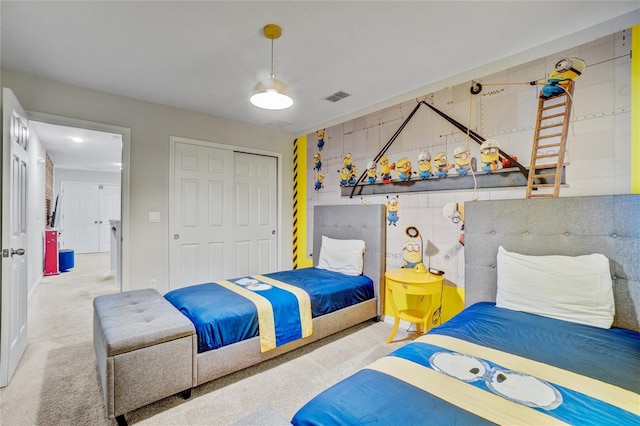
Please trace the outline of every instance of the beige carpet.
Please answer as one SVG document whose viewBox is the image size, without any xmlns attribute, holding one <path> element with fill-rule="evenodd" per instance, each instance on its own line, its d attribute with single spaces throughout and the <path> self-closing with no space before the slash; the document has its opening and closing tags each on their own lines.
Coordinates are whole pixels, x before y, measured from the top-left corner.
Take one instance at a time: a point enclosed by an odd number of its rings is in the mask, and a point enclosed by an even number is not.
<svg viewBox="0 0 640 426">
<path fill-rule="evenodd" d="M 116 422 L 106 419 L 92 341 L 92 299 L 97 296 L 117 291 L 113 276 L 109 276 L 109 253 L 75 255 L 75 268 L 58 276 L 45 277 L 29 302 L 28 347 L 9 386 L 0 390 L 0 425 L 112 425 Z M 189 401 L 175 395 L 125 415 L 130 424 L 151 425 L 228 425 L 233 423 L 248 424 L 243 420 L 265 419 L 255 424 L 274 424 L 276 416 L 289 420 L 306 401 L 329 386 L 406 343 L 415 336 L 399 331 L 393 344 L 384 344 L 391 328 L 389 324 L 368 322 L 274 359 L 195 388 Z"/>
</svg>

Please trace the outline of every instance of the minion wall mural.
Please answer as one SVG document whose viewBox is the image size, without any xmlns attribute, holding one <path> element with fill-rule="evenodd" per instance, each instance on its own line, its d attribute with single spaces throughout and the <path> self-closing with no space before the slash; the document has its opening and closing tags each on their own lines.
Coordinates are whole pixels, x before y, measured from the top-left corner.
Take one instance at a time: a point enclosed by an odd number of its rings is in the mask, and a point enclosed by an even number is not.
<svg viewBox="0 0 640 426">
<path fill-rule="evenodd" d="M 367 183 L 372 184 L 376 183 L 377 177 L 377 165 L 375 161 L 371 160 L 367 165 Z"/>
<path fill-rule="evenodd" d="M 440 152 L 435 155 L 434 161 L 434 174 L 439 178 L 443 178 L 447 177 L 450 169 L 454 168 L 454 165 L 450 164 L 446 152 Z"/>
<path fill-rule="evenodd" d="M 561 94 L 565 91 L 570 81 L 576 80 L 585 70 L 585 62 L 581 59 L 573 57 L 571 58 L 565 58 L 557 62 L 555 66 L 555 70 L 550 74 L 545 85 L 541 88 L 541 97 L 546 98 L 552 97 L 556 95 Z"/>
<path fill-rule="evenodd" d="M 315 173 L 314 190 L 317 192 L 324 188 L 324 183 L 325 175 L 322 170 L 322 151 L 325 145 L 325 129 L 321 129 L 316 132 L 316 142 L 317 150 L 313 156 L 313 169 Z"/>
<path fill-rule="evenodd" d="M 325 139 L 324 141 L 326 131 L 325 129 L 321 129 L 316 132 L 316 142 L 318 150 L 321 151 L 323 150 L 325 143 Z"/>
<path fill-rule="evenodd" d="M 498 168 L 499 152 L 499 144 L 497 140 L 493 139 L 487 139 L 481 144 L 480 149 L 482 166 L 482 170 L 488 173 L 496 172 Z"/>
<path fill-rule="evenodd" d="M 471 169 L 471 159 L 470 152 L 468 148 L 464 146 L 458 146 L 455 150 L 453 155 L 455 164 L 455 169 L 459 176 L 463 176 L 468 174 Z"/>
<path fill-rule="evenodd" d="M 432 174 L 431 167 L 431 160 L 432 160 L 430 152 L 427 150 L 421 150 L 418 156 L 418 174 L 421 179 L 425 180 L 429 178 Z"/>
<path fill-rule="evenodd" d="M 395 168 L 395 170 L 398 174 L 399 179 L 402 181 L 407 181 L 411 179 L 412 173 L 412 166 L 410 160 L 406 157 L 402 157 L 398 162 Z"/>
<path fill-rule="evenodd" d="M 386 207 L 386 215 L 389 227 L 390 225 L 396 226 L 399 219 L 398 213 L 399 207 L 399 196 L 393 196 L 391 197 L 387 196 Z"/>
<path fill-rule="evenodd" d="M 322 155 L 320 151 L 317 151 L 314 155 L 313 159 L 314 163 L 314 170 L 319 171 L 321 170 L 322 166 Z"/>
</svg>

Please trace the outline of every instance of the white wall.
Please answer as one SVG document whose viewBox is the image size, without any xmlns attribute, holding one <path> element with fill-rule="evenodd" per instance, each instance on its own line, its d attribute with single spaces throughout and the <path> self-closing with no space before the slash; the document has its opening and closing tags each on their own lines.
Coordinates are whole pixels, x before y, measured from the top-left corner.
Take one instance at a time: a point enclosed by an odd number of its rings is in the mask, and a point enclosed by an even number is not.
<svg viewBox="0 0 640 426">
<path fill-rule="evenodd" d="M 43 274 L 44 244 L 45 214 L 45 163 L 38 160 L 45 158 L 45 149 L 34 131 L 30 131 L 29 145 L 29 154 L 27 196 L 27 222 L 28 244 L 26 248 L 28 259 L 28 270 L 27 274 L 28 294 L 31 295 L 41 281 Z"/>
<path fill-rule="evenodd" d="M 64 181 L 92 183 L 113 184 L 121 185 L 121 177 L 120 173 L 101 172 L 69 169 L 66 169 L 55 167 L 54 172 L 54 201 L 56 195 L 58 195 L 60 191 L 60 182 Z"/>
<path fill-rule="evenodd" d="M 146 288 L 150 279 L 156 279 L 158 291 L 163 292 L 168 290 L 169 141 L 171 136 L 175 136 L 264 150 L 280 153 L 283 159 L 283 193 L 287 194 L 287 189 L 292 181 L 292 146 L 294 135 L 281 131 L 254 126 L 222 118 L 59 83 L 2 69 L 2 85 L 12 89 L 24 108 L 28 111 L 54 115 L 124 127 L 131 129 L 129 211 L 122 214 L 129 220 L 129 235 L 125 236 L 129 245 L 129 277 L 123 277 L 123 289 Z M 278 203 L 283 216 L 283 242 L 280 256 L 283 268 L 291 268 L 292 203 L 291 197 L 284 196 Z M 148 223 L 148 211 L 160 211 L 161 223 Z"/>
</svg>

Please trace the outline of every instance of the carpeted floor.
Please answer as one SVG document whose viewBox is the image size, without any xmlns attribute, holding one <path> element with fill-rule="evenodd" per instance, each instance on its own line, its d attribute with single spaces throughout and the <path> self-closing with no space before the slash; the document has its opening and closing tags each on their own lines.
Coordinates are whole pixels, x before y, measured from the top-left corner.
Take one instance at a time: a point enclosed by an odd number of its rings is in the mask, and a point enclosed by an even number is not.
<svg viewBox="0 0 640 426">
<path fill-rule="evenodd" d="M 28 346 L 15 374 L 8 386 L 0 390 L 0 425 L 115 425 L 115 421 L 106 418 L 92 341 L 92 301 L 94 297 L 118 291 L 113 276 L 109 275 L 109 253 L 75 255 L 75 268 L 58 276 L 45 277 L 29 302 Z M 130 424 L 151 425 L 184 425 L 275 424 L 277 418 L 289 420 L 305 402 L 329 386 L 411 340 L 414 335 L 399 331 L 393 344 L 384 344 L 392 326 L 379 322 L 367 322 L 276 358 L 195 388 L 190 399 L 185 400 L 177 396 L 170 397 L 129 413 L 126 417 Z"/>
</svg>

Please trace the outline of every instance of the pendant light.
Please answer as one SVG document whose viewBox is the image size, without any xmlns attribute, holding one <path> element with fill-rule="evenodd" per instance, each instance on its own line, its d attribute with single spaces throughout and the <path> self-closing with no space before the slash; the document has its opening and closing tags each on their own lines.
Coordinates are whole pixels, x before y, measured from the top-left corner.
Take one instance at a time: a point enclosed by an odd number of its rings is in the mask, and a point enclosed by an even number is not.
<svg viewBox="0 0 640 426">
<path fill-rule="evenodd" d="M 289 90 L 286 84 L 280 80 L 278 80 L 273 72 L 273 40 L 281 37 L 281 27 L 274 24 L 268 24 L 263 29 L 264 36 L 271 40 L 271 72 L 267 78 L 256 84 L 251 93 L 250 102 L 256 106 L 264 109 L 277 110 L 289 108 L 293 104 L 293 100 L 290 95 Z"/>
</svg>

